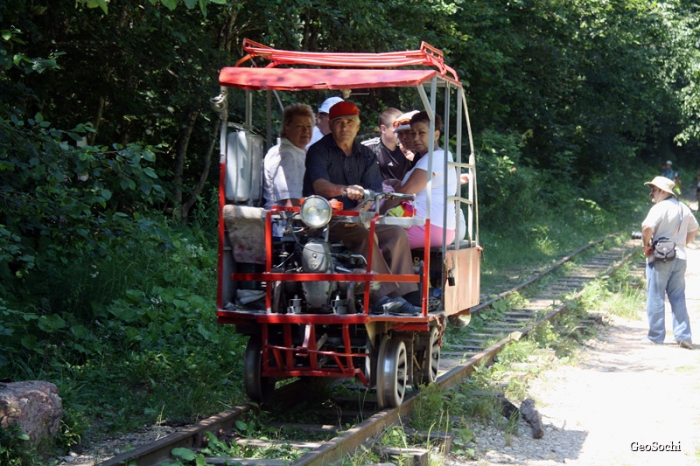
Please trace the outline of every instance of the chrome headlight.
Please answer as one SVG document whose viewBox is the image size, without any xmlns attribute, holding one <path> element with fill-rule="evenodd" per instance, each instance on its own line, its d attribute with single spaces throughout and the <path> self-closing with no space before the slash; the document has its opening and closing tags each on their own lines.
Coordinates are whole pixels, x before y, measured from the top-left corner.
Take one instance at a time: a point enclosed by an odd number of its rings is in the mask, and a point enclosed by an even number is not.
<svg viewBox="0 0 700 466">
<path fill-rule="evenodd" d="M 311 196 L 306 198 L 301 207 L 300 212 L 302 221 L 310 228 L 323 228 L 330 222 L 332 215 L 332 210 L 328 200 L 319 196 Z"/>
</svg>

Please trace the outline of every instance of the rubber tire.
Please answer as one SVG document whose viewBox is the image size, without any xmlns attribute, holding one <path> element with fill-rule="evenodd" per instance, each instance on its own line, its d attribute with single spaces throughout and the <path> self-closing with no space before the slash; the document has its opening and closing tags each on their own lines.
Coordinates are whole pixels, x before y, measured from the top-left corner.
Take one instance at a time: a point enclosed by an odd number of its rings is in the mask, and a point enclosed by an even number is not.
<svg viewBox="0 0 700 466">
<path fill-rule="evenodd" d="M 369 388 L 375 387 L 377 382 L 376 380 L 377 368 L 377 364 L 379 349 L 374 345 L 372 345 L 371 339 L 367 335 L 365 346 L 365 351 L 370 355 L 364 358 L 363 365 L 363 372 L 369 383 Z"/>
<path fill-rule="evenodd" d="M 424 353 L 423 368 L 420 380 L 420 384 L 426 385 L 436 382 L 439 369 L 440 357 L 439 332 L 438 327 L 433 327 L 430 331 L 429 341 L 427 343 Z"/>
<path fill-rule="evenodd" d="M 270 377 L 262 377 L 262 338 L 258 335 L 254 335 L 249 338 L 245 352 L 244 363 L 244 384 L 248 396 L 253 402 L 264 403 L 270 400 L 274 391 L 275 385 L 275 379 Z"/>
<path fill-rule="evenodd" d="M 402 340 L 396 339 L 391 339 L 385 335 L 380 346 L 378 363 L 377 364 L 377 396 L 378 404 L 380 409 L 399 407 L 403 401 L 407 386 L 408 378 L 408 356 L 406 346 Z"/>
</svg>

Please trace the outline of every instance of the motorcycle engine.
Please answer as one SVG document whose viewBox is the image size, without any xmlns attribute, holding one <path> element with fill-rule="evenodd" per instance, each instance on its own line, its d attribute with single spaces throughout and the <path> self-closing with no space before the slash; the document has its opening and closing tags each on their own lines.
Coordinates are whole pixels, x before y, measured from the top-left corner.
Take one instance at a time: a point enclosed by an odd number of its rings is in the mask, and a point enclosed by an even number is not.
<svg viewBox="0 0 700 466">
<path fill-rule="evenodd" d="M 306 273 L 333 273 L 333 263 L 330 248 L 327 242 L 320 239 L 312 238 L 303 246 L 302 257 L 302 270 Z M 312 281 L 314 282 L 302 282 L 302 287 L 307 305 L 311 309 L 316 309 L 328 305 L 330 295 L 335 289 L 336 282 Z"/>
</svg>

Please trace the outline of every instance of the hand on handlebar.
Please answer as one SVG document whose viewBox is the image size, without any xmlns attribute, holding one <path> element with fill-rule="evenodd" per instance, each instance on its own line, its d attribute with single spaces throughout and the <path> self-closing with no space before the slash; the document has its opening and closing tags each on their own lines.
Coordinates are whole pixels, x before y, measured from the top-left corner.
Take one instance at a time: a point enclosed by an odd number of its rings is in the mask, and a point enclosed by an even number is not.
<svg viewBox="0 0 700 466">
<path fill-rule="evenodd" d="M 352 200 L 359 201 L 365 199 L 365 189 L 358 185 L 350 185 L 345 188 L 347 193 L 347 197 Z"/>
</svg>

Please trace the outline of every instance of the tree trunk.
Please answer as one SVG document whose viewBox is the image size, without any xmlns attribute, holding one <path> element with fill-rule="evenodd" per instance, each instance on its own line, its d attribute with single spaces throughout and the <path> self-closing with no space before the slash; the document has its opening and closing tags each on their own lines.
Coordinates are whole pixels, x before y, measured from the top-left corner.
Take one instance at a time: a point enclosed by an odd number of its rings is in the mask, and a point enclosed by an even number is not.
<svg viewBox="0 0 700 466">
<path fill-rule="evenodd" d="M 205 159 L 205 163 L 201 174 L 197 184 L 188 198 L 182 205 L 181 210 L 181 222 L 183 226 L 186 224 L 190 210 L 197 200 L 203 189 L 209 176 L 209 173 L 211 168 L 213 155 L 218 139 L 220 127 L 220 122 L 218 120 L 214 120 L 214 129 Z"/>
<path fill-rule="evenodd" d="M 180 212 L 180 206 L 182 202 L 183 178 L 184 167 L 189 143 L 194 127 L 196 121 L 200 111 L 199 109 L 191 109 L 187 117 L 186 122 L 181 131 L 180 136 L 176 143 L 175 164 L 173 180 L 174 189 L 173 204 L 173 217 L 178 216 Z"/>
<path fill-rule="evenodd" d="M 219 34 L 217 48 L 225 51 L 230 54 L 234 43 L 234 35 L 233 33 L 235 24 L 241 7 L 238 8 L 232 7 L 228 16 Z"/>
</svg>

